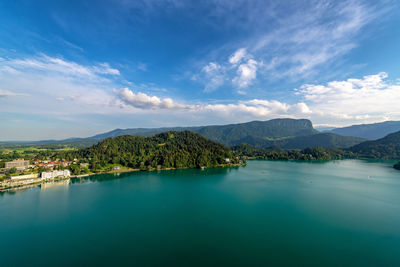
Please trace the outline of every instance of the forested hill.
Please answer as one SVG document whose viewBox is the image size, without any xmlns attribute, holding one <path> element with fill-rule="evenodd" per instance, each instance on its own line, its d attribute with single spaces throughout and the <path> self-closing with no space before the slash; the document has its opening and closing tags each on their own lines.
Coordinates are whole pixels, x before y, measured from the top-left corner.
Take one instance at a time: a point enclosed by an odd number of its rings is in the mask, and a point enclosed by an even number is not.
<svg viewBox="0 0 400 267">
<path fill-rule="evenodd" d="M 224 165 L 230 165 L 239 163 L 230 150 L 224 146 L 215 142 L 209 140 L 198 134 L 186 130 L 181 132 L 167 132 L 156 135 L 152 137 L 145 137 L 125 135 L 106 139 L 99 143 L 88 148 L 81 149 L 75 152 L 70 152 L 68 157 L 75 157 L 82 161 L 89 161 L 92 169 L 100 168 L 110 163 L 140 169 L 167 168 L 189 168 L 210 167 Z"/>
<path fill-rule="evenodd" d="M 351 151 L 358 154 L 363 157 L 386 159 L 396 159 L 400 158 L 400 131 L 388 135 L 385 137 L 377 140 L 371 141 L 367 141 L 354 146 L 349 149 Z"/>
<path fill-rule="evenodd" d="M 94 136 L 92 138 L 97 139 L 101 139 L 123 135 L 151 136 L 158 133 L 166 131 L 182 131 L 186 130 L 198 133 L 205 137 L 228 146 L 241 143 L 241 140 L 248 137 L 263 138 L 273 138 L 291 137 L 309 135 L 317 133 L 317 132 L 313 127 L 311 121 L 304 119 L 275 119 L 267 121 L 255 121 L 244 123 L 224 125 L 218 125 L 194 127 L 157 128 L 151 129 L 142 128 L 126 129 L 117 129 L 110 132 Z"/>
<path fill-rule="evenodd" d="M 342 136 L 330 133 L 318 133 L 311 135 L 301 136 L 285 138 L 280 138 L 272 139 L 248 136 L 238 141 L 239 144 L 249 144 L 256 147 L 263 148 L 268 148 L 273 146 L 282 148 L 287 149 L 304 149 L 308 147 L 338 148 L 347 148 L 356 145 L 366 140 L 355 137 L 346 136 Z"/>
<path fill-rule="evenodd" d="M 353 136 L 373 140 L 385 137 L 387 135 L 395 132 L 400 131 L 400 121 L 387 121 L 385 122 L 376 123 L 370 124 L 366 124 L 354 125 L 347 127 L 340 128 L 336 128 L 328 132 L 339 134 L 346 136 Z"/>
</svg>

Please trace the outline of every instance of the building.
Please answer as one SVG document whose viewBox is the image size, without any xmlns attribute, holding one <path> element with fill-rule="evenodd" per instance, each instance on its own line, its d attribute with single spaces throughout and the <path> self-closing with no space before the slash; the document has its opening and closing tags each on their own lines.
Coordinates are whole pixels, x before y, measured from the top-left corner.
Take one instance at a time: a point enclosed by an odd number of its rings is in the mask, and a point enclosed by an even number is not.
<svg viewBox="0 0 400 267">
<path fill-rule="evenodd" d="M 48 179 L 61 178 L 65 178 L 70 177 L 70 171 L 68 170 L 58 170 L 60 171 L 54 170 L 56 171 L 46 172 L 42 172 L 41 175 L 41 179 Z"/>
<path fill-rule="evenodd" d="M 25 170 L 29 165 L 29 160 L 19 159 L 18 159 L 8 162 L 5 163 L 5 169 L 17 168 L 15 169 L 19 170 Z"/>
<path fill-rule="evenodd" d="M 39 178 L 39 174 L 37 173 L 33 173 L 31 174 L 23 175 L 11 176 L 11 180 L 18 180 L 33 179 Z"/>
<path fill-rule="evenodd" d="M 83 168 L 88 168 L 89 167 L 89 163 L 80 163 L 80 167 Z"/>
</svg>

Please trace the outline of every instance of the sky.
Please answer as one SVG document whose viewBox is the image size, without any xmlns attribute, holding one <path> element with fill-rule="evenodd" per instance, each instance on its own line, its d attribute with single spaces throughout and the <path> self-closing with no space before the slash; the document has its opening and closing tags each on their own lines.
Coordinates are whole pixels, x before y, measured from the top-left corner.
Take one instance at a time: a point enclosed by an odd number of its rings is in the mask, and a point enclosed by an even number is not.
<svg viewBox="0 0 400 267">
<path fill-rule="evenodd" d="M 280 118 L 309 118 L 316 127 L 335 127 L 400 119 L 400 3 L 395 0 L 352 0 L 330 1 L 206 0 L 202 1 L 178 0 L 91 0 L 72 1 L 17 0 L 13 1 L 0 1 L 0 140 L 35 140 L 86 137 L 118 128 L 214 125 Z"/>
</svg>

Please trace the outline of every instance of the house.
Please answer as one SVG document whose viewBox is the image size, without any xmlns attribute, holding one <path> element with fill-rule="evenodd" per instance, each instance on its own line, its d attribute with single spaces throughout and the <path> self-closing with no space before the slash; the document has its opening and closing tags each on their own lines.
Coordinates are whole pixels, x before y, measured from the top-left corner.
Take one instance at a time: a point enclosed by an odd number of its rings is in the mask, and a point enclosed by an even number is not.
<svg viewBox="0 0 400 267">
<path fill-rule="evenodd" d="M 88 168 L 89 167 L 89 163 L 80 163 L 80 167 L 83 168 Z"/>
</svg>

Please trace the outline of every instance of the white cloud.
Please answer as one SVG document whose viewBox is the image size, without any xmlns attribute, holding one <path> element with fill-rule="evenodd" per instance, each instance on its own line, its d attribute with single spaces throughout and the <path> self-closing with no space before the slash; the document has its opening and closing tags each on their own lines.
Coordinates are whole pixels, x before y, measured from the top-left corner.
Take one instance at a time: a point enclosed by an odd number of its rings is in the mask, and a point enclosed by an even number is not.
<svg viewBox="0 0 400 267">
<path fill-rule="evenodd" d="M 305 114 L 311 113 L 306 104 L 302 103 L 292 105 L 276 101 L 272 101 L 256 99 L 245 101 L 240 101 L 236 103 L 224 104 L 207 104 L 203 103 L 195 104 L 182 104 L 175 101 L 170 98 L 165 98 L 163 99 L 156 96 L 150 96 L 144 93 L 140 92 L 135 93 L 127 88 L 122 88 L 124 89 L 114 91 L 116 97 L 124 103 L 124 109 L 130 106 L 138 109 L 145 110 L 160 111 L 167 110 L 175 112 L 185 112 L 188 116 L 191 114 L 195 114 L 198 116 L 207 116 L 211 113 L 214 116 L 218 116 L 225 119 L 237 120 L 245 117 L 251 119 L 267 119 L 284 116 L 301 117 Z"/>
<path fill-rule="evenodd" d="M 226 78 L 225 77 L 225 68 L 218 64 L 214 62 L 211 62 L 202 68 L 202 73 L 204 73 L 204 77 L 201 79 L 206 81 L 204 91 L 207 92 L 211 92 L 215 90 L 224 84 Z"/>
<path fill-rule="evenodd" d="M 370 122 L 379 121 L 387 119 L 400 119 L 400 110 L 398 106 L 400 102 L 400 83 L 387 81 L 388 74 L 383 72 L 375 75 L 364 76 L 362 79 L 357 79 L 351 78 L 344 81 L 333 81 L 329 82 L 325 85 L 311 84 L 302 85 L 299 90 L 296 90 L 296 94 L 301 96 L 308 102 L 315 114 L 319 114 L 320 124 L 324 118 L 327 123 L 329 119 L 338 124 L 342 124 L 348 122 Z"/>
<path fill-rule="evenodd" d="M 194 106 L 179 104 L 175 102 L 170 98 L 166 98 L 162 99 L 156 96 L 150 96 L 146 94 L 141 92 L 135 93 L 127 88 L 124 88 L 120 90 L 114 90 L 115 95 L 126 104 L 130 105 L 136 108 L 145 109 L 190 109 Z"/>
<path fill-rule="evenodd" d="M 242 64 L 238 66 L 237 72 L 238 76 L 233 79 L 233 83 L 237 85 L 238 87 L 243 88 L 248 87 L 256 78 L 257 68 L 258 62 L 253 59 L 249 59 L 247 62 Z"/>
<path fill-rule="evenodd" d="M 120 75 L 120 73 L 118 69 L 111 68 L 109 64 L 107 63 L 101 63 L 97 65 L 99 66 L 94 66 L 93 69 L 94 72 L 102 74 L 113 75 Z"/>
<path fill-rule="evenodd" d="M 241 48 L 237 50 L 236 51 L 229 59 L 229 62 L 234 65 L 240 63 L 242 59 L 246 56 L 246 50 L 245 48 Z"/>
<path fill-rule="evenodd" d="M 0 90 L 0 98 L 3 97 L 18 96 L 27 96 L 27 94 L 21 93 L 17 93 L 9 91 L 4 90 Z"/>
<path fill-rule="evenodd" d="M 97 74 L 104 75 L 121 75 L 118 69 L 111 68 L 108 63 L 101 63 L 96 65 L 90 66 L 85 66 L 72 61 L 70 61 L 57 57 L 52 57 L 42 54 L 43 55 L 21 59 L 13 59 L 7 60 L 0 62 L 0 66 L 7 67 L 17 71 L 25 71 L 29 70 L 33 71 L 43 71 L 49 73 L 58 73 L 67 76 L 79 77 L 92 78 L 100 78 Z"/>
<path fill-rule="evenodd" d="M 205 103 L 183 104 L 169 98 L 164 99 L 142 93 L 134 93 L 126 88 L 116 92 L 117 97 L 125 103 L 125 108 L 132 106 L 143 111 L 148 110 L 158 111 L 166 110 L 183 113 L 187 116 L 195 115 L 206 118 L 210 115 L 233 122 L 258 119 L 264 120 L 281 117 L 307 118 L 318 124 L 326 124 L 339 126 L 357 123 L 365 123 L 376 122 L 390 119 L 395 120 L 400 120 L 400 110 L 397 105 L 400 101 L 400 83 L 387 81 L 387 73 L 378 73 L 380 74 L 366 76 L 361 79 L 352 78 L 344 81 L 335 81 L 329 82 L 325 85 L 313 84 L 306 84 L 295 90 L 295 95 L 300 96 L 300 101 L 293 103 L 287 103 L 275 100 L 261 99 L 244 100 L 226 104 L 226 103 L 209 104 Z"/>
<path fill-rule="evenodd" d="M 56 114 L 62 112 L 70 114 L 93 113 L 106 113 L 113 109 L 118 110 L 113 105 L 112 100 L 113 96 L 112 89 L 115 85 L 113 81 L 108 78 L 111 75 L 119 75 L 119 71 L 112 68 L 106 63 L 91 65 L 84 65 L 57 57 L 52 57 L 42 54 L 41 55 L 14 59 L 7 58 L 0 62 L 0 87 L 4 89 L 0 94 L 4 96 L 29 95 L 29 101 L 21 101 L 16 98 L 8 97 L 4 100 L 0 106 L 0 112 L 13 112 L 35 114 Z"/>
<path fill-rule="evenodd" d="M 218 64 L 214 62 L 210 62 L 209 64 L 203 67 L 203 71 L 208 74 L 213 73 L 221 69 L 221 66 Z"/>
</svg>

